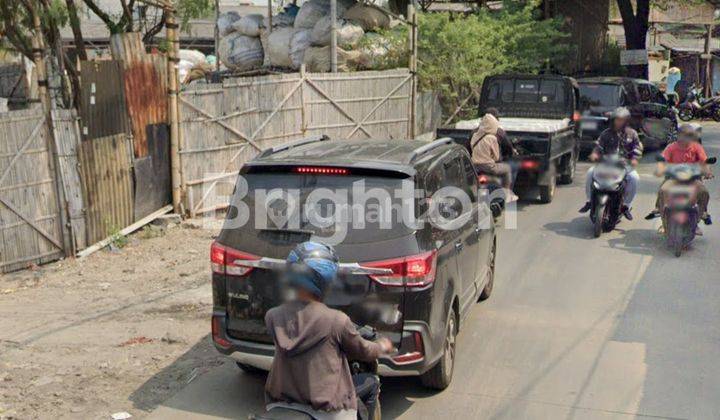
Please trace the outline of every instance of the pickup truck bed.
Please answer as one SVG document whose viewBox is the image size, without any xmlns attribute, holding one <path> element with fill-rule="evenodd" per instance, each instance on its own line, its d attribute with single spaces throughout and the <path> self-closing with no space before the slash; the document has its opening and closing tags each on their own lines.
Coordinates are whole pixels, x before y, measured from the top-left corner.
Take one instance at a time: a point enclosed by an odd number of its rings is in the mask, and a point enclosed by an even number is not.
<svg viewBox="0 0 720 420">
<path fill-rule="evenodd" d="M 550 202 L 553 198 L 556 181 L 563 183 L 572 183 L 578 155 L 577 150 L 576 133 L 573 126 L 569 125 L 568 121 L 560 120 L 551 120 L 508 118 L 501 121 L 501 125 L 508 135 L 519 154 L 511 159 L 511 163 L 518 171 L 515 184 L 515 191 L 526 194 L 539 188 L 541 202 Z M 453 128 L 439 128 L 436 133 L 437 138 L 449 137 L 466 147 L 471 153 L 470 140 L 478 125 L 478 120 L 461 121 Z"/>
</svg>

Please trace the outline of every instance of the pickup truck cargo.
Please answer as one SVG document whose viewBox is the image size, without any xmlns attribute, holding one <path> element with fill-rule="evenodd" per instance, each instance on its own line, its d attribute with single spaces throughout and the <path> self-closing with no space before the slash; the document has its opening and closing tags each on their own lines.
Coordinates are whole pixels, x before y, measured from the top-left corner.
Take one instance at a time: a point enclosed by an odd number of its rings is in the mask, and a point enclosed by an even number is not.
<svg viewBox="0 0 720 420">
<path fill-rule="evenodd" d="M 552 201 L 557 183 L 568 184 L 573 182 L 578 155 L 579 126 L 575 123 L 579 117 L 579 89 L 574 79 L 562 76 L 544 75 L 517 75 L 513 74 L 488 77 L 483 84 L 479 108 L 479 116 L 483 116 L 489 107 L 497 108 L 501 114 L 500 123 L 519 154 L 511 159 L 518 169 L 518 175 L 515 184 L 515 190 L 524 195 L 539 194 L 540 202 L 547 203 Z M 437 130 L 437 137 L 449 137 L 469 148 L 470 139 L 479 126 L 480 118 L 473 120 L 461 121 L 451 128 L 442 128 Z"/>
</svg>

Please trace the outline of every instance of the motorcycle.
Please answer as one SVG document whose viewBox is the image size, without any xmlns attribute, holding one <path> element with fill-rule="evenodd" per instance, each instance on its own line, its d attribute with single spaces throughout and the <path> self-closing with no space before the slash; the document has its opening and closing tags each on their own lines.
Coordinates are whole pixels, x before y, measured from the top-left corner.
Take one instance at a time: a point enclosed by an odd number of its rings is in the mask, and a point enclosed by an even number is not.
<svg viewBox="0 0 720 420">
<path fill-rule="evenodd" d="M 287 405 L 279 404 L 259 414 L 254 414 L 247 417 L 251 420 L 316 420 L 312 413 L 315 411 L 311 407 L 298 404 Z M 351 373 L 353 376 L 363 373 L 367 373 L 378 376 L 378 364 L 377 360 L 370 362 L 348 360 Z M 365 340 L 374 341 L 378 338 L 377 330 L 369 326 L 360 327 L 355 325 L 359 333 Z M 363 405 L 362 401 L 358 398 L 358 419 L 367 419 L 367 408 Z M 379 397 L 375 404 L 373 419 L 381 420 L 381 411 Z"/>
<path fill-rule="evenodd" d="M 591 198 L 591 206 L 590 217 L 593 224 L 593 229 L 594 237 L 600 237 L 603 232 L 610 232 L 619 224 L 622 216 L 623 199 L 625 187 L 625 179 L 628 173 L 627 165 L 627 161 L 617 155 L 609 155 L 604 157 L 598 165 L 596 165 L 593 171 L 593 178 Z"/>
<path fill-rule="evenodd" d="M 504 211 L 506 202 L 504 194 L 501 194 L 502 190 L 502 182 L 500 178 L 494 175 L 482 173 L 478 175 L 478 181 L 480 193 L 480 198 L 483 199 L 489 200 L 489 206 L 494 220 L 497 222 Z"/>
<path fill-rule="evenodd" d="M 720 96 L 716 96 L 709 98 L 703 98 L 701 90 L 694 86 L 688 93 L 684 102 L 678 106 L 678 115 L 681 120 L 687 122 L 696 119 L 711 119 L 720 122 Z"/>
<path fill-rule="evenodd" d="M 665 172 L 665 179 L 677 183 L 667 190 L 664 197 L 664 207 L 661 212 L 663 226 L 668 246 L 673 250 L 676 257 L 680 257 L 682 253 L 692 242 L 695 238 L 700 217 L 696 199 L 697 193 L 696 182 L 702 180 L 703 174 L 699 165 L 693 164 L 679 164 L 668 166 Z M 710 165 L 717 163 L 717 158 L 708 158 L 706 163 Z M 658 157 L 658 161 L 664 161 L 663 157 Z"/>
</svg>

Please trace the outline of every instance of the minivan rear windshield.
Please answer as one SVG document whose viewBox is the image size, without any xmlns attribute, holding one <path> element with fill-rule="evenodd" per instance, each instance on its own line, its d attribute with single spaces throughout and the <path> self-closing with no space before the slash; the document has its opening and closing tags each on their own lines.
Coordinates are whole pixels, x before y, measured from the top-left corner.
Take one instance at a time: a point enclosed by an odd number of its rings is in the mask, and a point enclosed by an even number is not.
<svg viewBox="0 0 720 420">
<path fill-rule="evenodd" d="M 241 175 L 232 202 L 237 211 L 248 215 L 245 224 L 234 223 L 233 228 L 244 238 L 250 239 L 260 234 L 317 234 L 317 239 L 326 238 L 332 243 L 358 244 L 398 238 L 414 233 L 412 222 L 405 220 L 414 220 L 415 204 L 412 178 L 397 178 L 348 175 L 311 175 L 292 173 L 252 173 Z"/>
<path fill-rule="evenodd" d="M 621 90 L 620 86 L 607 84 L 581 84 L 580 87 L 581 103 L 584 108 L 601 107 L 615 107 L 621 105 Z"/>
</svg>

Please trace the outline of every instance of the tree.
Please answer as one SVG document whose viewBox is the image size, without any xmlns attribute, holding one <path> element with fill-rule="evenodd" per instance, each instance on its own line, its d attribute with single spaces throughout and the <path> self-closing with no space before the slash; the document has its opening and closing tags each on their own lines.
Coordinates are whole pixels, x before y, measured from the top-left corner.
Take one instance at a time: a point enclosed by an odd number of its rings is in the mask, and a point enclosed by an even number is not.
<svg viewBox="0 0 720 420">
<path fill-rule="evenodd" d="M 507 72 L 524 72 L 537 73 L 549 64 L 566 56 L 568 47 L 565 41 L 568 35 L 561 31 L 560 19 L 538 20 L 536 6 L 530 3 L 508 7 L 498 12 L 491 12 L 485 9 L 465 17 L 453 16 L 448 13 L 419 14 L 419 27 L 418 44 L 420 89 L 438 90 L 445 116 L 457 114 L 459 118 L 476 116 L 476 106 L 480 87 L 486 76 Z"/>
<path fill-rule="evenodd" d="M 700 0 L 616 0 L 617 4 L 622 20 L 625 33 L 626 47 L 629 50 L 643 50 L 647 48 L 647 40 L 651 7 L 666 8 L 671 5 L 684 4 L 699 4 L 705 2 Z M 648 78 L 648 65 L 639 65 L 637 66 L 629 66 L 628 70 L 631 77 Z"/>
<path fill-rule="evenodd" d="M 51 51 L 48 57 L 49 74 L 55 81 L 59 81 L 58 91 L 53 96 L 58 106 L 67 107 L 73 106 L 73 92 L 77 93 L 77 72 L 73 62 L 63 48 L 60 30 L 68 21 L 67 10 L 61 0 L 1 0 L 0 5 L 0 33 L 13 49 L 33 61 L 32 39 L 34 28 L 32 16 L 36 13 L 40 18 L 40 34 L 47 51 Z"/>
<path fill-rule="evenodd" d="M 82 0 L 90 10 L 104 22 L 111 34 L 139 31 L 144 27 L 143 36 L 143 41 L 147 43 L 151 42 L 155 36 L 161 32 L 165 25 L 167 16 L 167 11 L 164 5 L 172 5 L 175 9 L 181 25 L 184 29 L 188 28 L 190 20 L 209 16 L 214 9 L 214 3 L 210 0 L 120 0 L 122 11 L 119 17 L 115 17 L 109 12 L 103 9 L 98 5 L 97 0 Z M 143 3 L 149 6 L 143 13 L 139 22 L 135 20 L 136 3 Z M 152 23 L 150 16 L 155 16 Z"/>
</svg>

